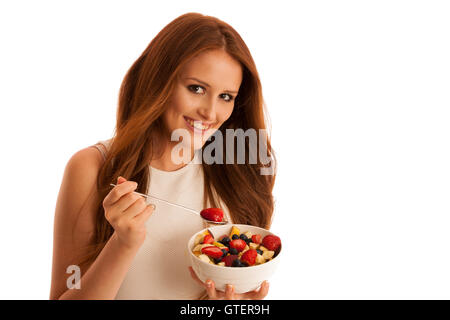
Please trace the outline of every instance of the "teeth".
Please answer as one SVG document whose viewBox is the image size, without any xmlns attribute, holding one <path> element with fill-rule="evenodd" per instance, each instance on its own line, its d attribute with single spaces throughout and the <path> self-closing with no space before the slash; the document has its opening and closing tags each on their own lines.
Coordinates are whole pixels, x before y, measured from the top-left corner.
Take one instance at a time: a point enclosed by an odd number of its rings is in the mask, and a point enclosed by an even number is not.
<svg viewBox="0 0 450 320">
<path fill-rule="evenodd" d="M 209 125 L 204 125 L 200 123 L 202 122 L 198 121 L 193 122 L 195 121 L 194 120 L 187 118 L 185 118 L 188 122 L 190 124 L 194 127 L 200 130 L 205 130 L 209 128 L 211 126 Z"/>
</svg>

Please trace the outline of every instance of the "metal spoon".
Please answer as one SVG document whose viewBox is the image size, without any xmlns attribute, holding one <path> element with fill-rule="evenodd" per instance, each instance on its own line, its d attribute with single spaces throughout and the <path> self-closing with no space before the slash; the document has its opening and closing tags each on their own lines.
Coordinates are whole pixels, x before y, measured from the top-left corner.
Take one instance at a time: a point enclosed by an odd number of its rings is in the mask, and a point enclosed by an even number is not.
<svg viewBox="0 0 450 320">
<path fill-rule="evenodd" d="M 185 209 L 185 210 L 198 214 L 201 218 L 209 223 L 214 224 L 221 225 L 228 224 L 228 221 L 224 220 L 220 222 L 213 221 L 203 218 L 199 212 L 193 209 L 177 204 L 173 203 L 163 199 L 147 194 L 145 194 L 137 192 L 134 191 L 133 193 L 140 195 L 146 198 L 153 198 L 163 202 L 170 205 Z M 112 183 L 109 185 L 114 187 L 117 185 Z"/>
</svg>

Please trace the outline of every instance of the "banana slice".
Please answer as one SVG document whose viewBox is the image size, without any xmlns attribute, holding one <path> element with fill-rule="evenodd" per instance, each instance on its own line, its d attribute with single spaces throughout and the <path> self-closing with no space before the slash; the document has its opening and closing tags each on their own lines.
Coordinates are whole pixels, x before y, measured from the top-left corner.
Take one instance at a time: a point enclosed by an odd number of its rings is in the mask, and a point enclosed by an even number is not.
<svg viewBox="0 0 450 320">
<path fill-rule="evenodd" d="M 265 250 L 267 251 L 264 251 L 262 257 L 263 255 L 263 258 L 267 260 L 271 259 L 274 255 L 274 251 L 269 250 Z"/>
<path fill-rule="evenodd" d="M 199 259 L 207 263 L 211 263 L 212 262 L 208 256 L 204 254 L 201 254 L 197 257 L 199 257 Z"/>
<path fill-rule="evenodd" d="M 250 241 L 249 245 L 251 249 L 255 249 L 255 250 L 259 248 L 259 244 L 258 244 L 251 242 Z"/>
<path fill-rule="evenodd" d="M 265 263 L 265 260 L 263 256 L 259 254 L 257 254 L 256 260 L 256 264 L 261 264 Z"/>
</svg>

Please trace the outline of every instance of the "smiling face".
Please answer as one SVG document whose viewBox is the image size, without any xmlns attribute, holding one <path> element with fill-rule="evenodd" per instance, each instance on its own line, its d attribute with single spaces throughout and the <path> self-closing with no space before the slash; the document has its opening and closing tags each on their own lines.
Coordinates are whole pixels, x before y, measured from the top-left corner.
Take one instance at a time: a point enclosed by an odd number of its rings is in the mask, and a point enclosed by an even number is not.
<svg viewBox="0 0 450 320">
<path fill-rule="evenodd" d="M 184 129 L 191 134 L 191 150 L 201 148 L 207 140 L 231 115 L 234 107 L 235 99 L 242 81 L 242 69 L 240 63 L 223 50 L 209 50 L 194 57 L 183 67 L 178 77 L 176 85 L 168 106 L 162 117 L 169 137 L 175 129 Z M 174 145 L 180 142 L 170 142 Z"/>
</svg>

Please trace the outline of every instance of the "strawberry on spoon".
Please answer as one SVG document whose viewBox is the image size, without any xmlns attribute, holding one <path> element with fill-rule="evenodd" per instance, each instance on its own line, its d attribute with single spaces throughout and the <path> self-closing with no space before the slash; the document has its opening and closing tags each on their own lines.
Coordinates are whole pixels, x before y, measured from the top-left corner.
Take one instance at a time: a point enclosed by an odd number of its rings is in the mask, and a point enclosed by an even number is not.
<svg viewBox="0 0 450 320">
<path fill-rule="evenodd" d="M 222 209 L 218 208 L 206 208 L 208 209 L 203 209 L 200 213 L 201 216 L 205 219 L 209 221 L 216 222 L 222 222 L 224 214 Z"/>
<path fill-rule="evenodd" d="M 224 224 L 228 224 L 228 221 L 224 220 L 223 217 L 223 211 L 219 208 L 206 208 L 208 209 L 203 209 L 200 214 L 200 215 L 203 219 L 208 221 L 208 223 L 216 224 L 220 225 Z M 174 203 L 168 201 L 154 196 L 149 194 L 145 194 L 134 191 L 133 193 L 139 194 L 140 195 L 146 198 L 153 198 L 163 202 L 170 205 L 198 214 L 198 211 L 194 210 L 195 209 L 190 208 Z M 114 187 L 117 185 L 112 183 L 111 182 L 110 186 Z M 217 219 L 221 219 L 218 222 Z M 209 212 L 214 212 L 213 214 Z"/>
</svg>

